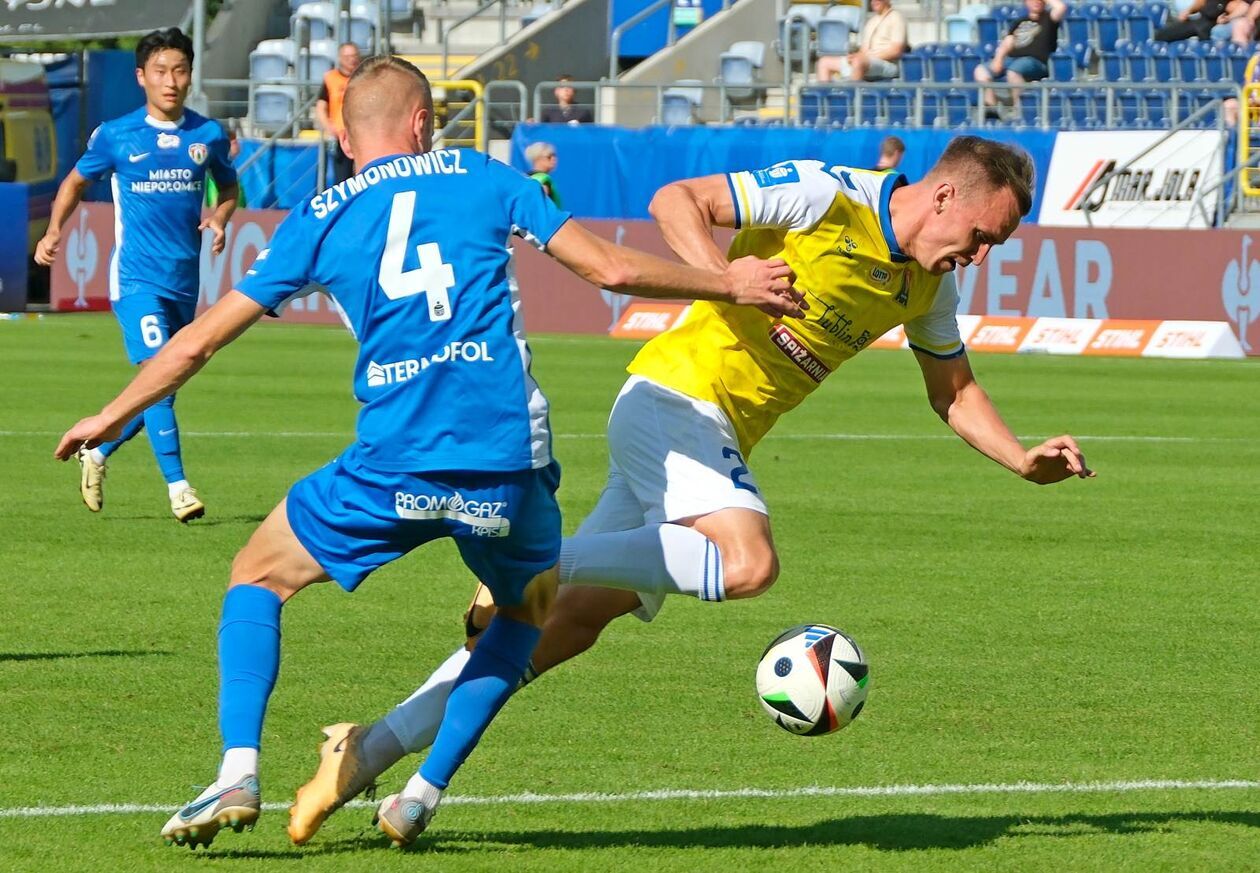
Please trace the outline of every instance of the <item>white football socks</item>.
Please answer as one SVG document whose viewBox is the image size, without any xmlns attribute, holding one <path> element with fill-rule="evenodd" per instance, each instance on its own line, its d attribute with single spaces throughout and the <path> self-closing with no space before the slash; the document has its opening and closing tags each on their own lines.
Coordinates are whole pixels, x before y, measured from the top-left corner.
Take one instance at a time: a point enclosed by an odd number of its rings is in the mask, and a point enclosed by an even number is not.
<svg viewBox="0 0 1260 873">
<path fill-rule="evenodd" d="M 224 754 L 216 783 L 221 788 L 225 788 L 239 781 L 249 775 L 256 775 L 258 771 L 259 750 L 251 748 L 237 747 L 227 749 Z"/>
<path fill-rule="evenodd" d="M 102 453 L 99 448 L 92 448 L 89 453 L 94 463 L 98 465 L 106 465 L 107 457 Z"/>
<path fill-rule="evenodd" d="M 462 646 L 441 664 L 419 689 L 388 713 L 383 720 L 407 752 L 414 753 L 422 751 L 430 746 L 435 738 L 445 711 L 446 704 L 454 684 L 472 654 Z"/>
<path fill-rule="evenodd" d="M 694 529 L 677 524 L 658 524 L 630 530 L 576 535 L 563 541 L 560 556 L 560 578 L 562 584 L 584 584 L 651 593 L 686 594 L 707 601 L 725 600 L 723 572 L 720 552 L 716 544 Z"/>
<path fill-rule="evenodd" d="M 430 810 L 436 809 L 443 795 L 443 790 L 434 786 L 426 780 L 417 772 L 409 780 L 401 793 L 403 797 L 418 799 Z"/>
<path fill-rule="evenodd" d="M 190 487 L 189 483 L 186 479 L 182 479 L 175 482 L 168 483 L 168 495 L 171 500 Z"/>
</svg>

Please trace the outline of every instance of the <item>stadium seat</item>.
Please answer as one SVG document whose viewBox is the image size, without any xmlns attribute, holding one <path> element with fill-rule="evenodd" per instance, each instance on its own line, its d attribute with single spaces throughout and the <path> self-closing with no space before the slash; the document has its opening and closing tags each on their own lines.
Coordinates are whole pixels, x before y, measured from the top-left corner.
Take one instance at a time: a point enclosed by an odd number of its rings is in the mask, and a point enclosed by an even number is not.
<svg viewBox="0 0 1260 873">
<path fill-rule="evenodd" d="M 765 90 L 760 84 L 760 71 L 764 64 L 766 48 L 765 43 L 758 41 L 739 41 L 731 45 L 727 52 L 722 53 L 719 58 L 719 80 L 726 85 L 725 94 L 728 101 L 734 105 L 760 104 Z"/>
<path fill-rule="evenodd" d="M 1120 20 L 1114 15 L 1106 14 L 1098 16 L 1095 20 L 1095 26 L 1097 30 L 1099 47 L 1103 51 L 1113 50 L 1117 43 L 1122 37 Z"/>
<path fill-rule="evenodd" d="M 977 19 L 975 23 L 976 25 L 978 42 L 983 43 L 997 43 L 1001 37 L 998 20 L 990 15 L 986 15 Z"/>
<path fill-rule="evenodd" d="M 1229 71 L 1225 57 L 1226 52 L 1225 43 L 1210 41 L 1190 41 L 1201 62 L 1201 69 L 1204 82 L 1215 82 L 1229 79 Z"/>
<path fill-rule="evenodd" d="M 1139 45 L 1131 43 L 1123 43 L 1123 47 L 1117 51 L 1125 58 L 1125 65 L 1128 72 L 1129 81 L 1136 83 L 1153 80 L 1153 76 L 1151 59 L 1147 52 L 1145 45 Z"/>
<path fill-rule="evenodd" d="M 1202 69 L 1201 60 L 1191 40 L 1169 43 L 1170 49 L 1180 81 L 1190 83 L 1202 81 Z"/>
<path fill-rule="evenodd" d="M 1125 63 L 1126 59 L 1116 52 L 1107 51 L 1101 53 L 1101 58 L 1100 70 L 1105 81 L 1113 82 L 1128 81 L 1128 76 Z"/>
<path fill-rule="evenodd" d="M 778 21 L 775 44 L 777 53 L 780 58 L 786 58 L 783 36 L 787 20 L 794 17 L 801 19 L 792 25 L 788 37 L 790 54 L 793 64 L 799 64 L 809 56 L 814 30 L 822 16 L 822 8 L 815 5 L 795 4 L 788 7 L 783 18 Z"/>
<path fill-rule="evenodd" d="M 1168 97 L 1166 93 L 1157 91 L 1148 91 L 1143 94 L 1144 114 L 1153 127 L 1163 127 L 1168 126 L 1169 115 L 1168 104 Z"/>
<path fill-rule="evenodd" d="M 1057 82 L 1072 82 L 1075 78 L 1075 64 L 1071 55 L 1063 52 L 1056 52 L 1051 56 L 1050 71 L 1050 80 Z"/>
<path fill-rule="evenodd" d="M 298 90 L 296 86 L 288 85 L 258 85 L 253 90 L 252 104 L 250 108 L 250 120 L 253 127 L 269 132 L 274 132 L 289 124 L 298 107 Z"/>
<path fill-rule="evenodd" d="M 906 126 L 914 123 L 914 92 L 907 89 L 891 89 L 885 93 L 885 123 L 892 126 Z"/>
<path fill-rule="evenodd" d="M 973 108 L 975 104 L 973 97 L 977 92 L 969 90 L 951 89 L 944 94 L 946 114 L 946 126 L 954 127 L 973 123 L 975 118 L 975 112 Z"/>
<path fill-rule="evenodd" d="M 800 90 L 798 105 L 799 118 L 802 123 L 824 124 L 827 120 L 822 112 L 822 89 L 807 87 Z M 735 119 L 737 125 L 755 122 L 756 118 Z"/>
<path fill-rule="evenodd" d="M 942 83 L 957 82 L 959 79 L 958 60 L 951 52 L 949 46 L 941 44 L 935 47 L 935 52 L 928 57 L 928 66 L 931 72 L 932 81 Z"/>
<path fill-rule="evenodd" d="M 291 39 L 270 39 L 261 41 L 250 53 L 249 60 L 250 78 L 254 80 L 272 80 L 289 78 L 295 73 L 297 48 Z"/>
<path fill-rule="evenodd" d="M 1251 48 L 1230 42 L 1226 47 L 1226 63 L 1228 70 L 1228 79 L 1241 86 L 1245 83 L 1246 68 L 1253 51 Z"/>
<path fill-rule="evenodd" d="M 1158 42 L 1143 44 L 1142 49 L 1150 58 L 1152 76 L 1156 82 L 1161 82 L 1165 83 L 1175 81 L 1177 72 L 1168 43 Z"/>
<path fill-rule="evenodd" d="M 326 0 L 320 0 L 320 2 L 305 2 L 298 6 L 292 18 L 291 25 L 291 32 L 296 36 L 300 21 L 308 28 L 308 39 L 338 39 L 337 12 L 335 4 Z"/>
<path fill-rule="evenodd" d="M 1081 15 L 1069 13 L 1065 21 L 1066 40 L 1070 44 L 1090 44 L 1093 38 L 1091 32 L 1090 21 Z"/>
<path fill-rule="evenodd" d="M 853 91 L 847 87 L 843 89 L 830 89 L 825 93 L 824 102 L 825 115 L 833 125 L 840 124 L 846 126 L 852 122 L 853 102 Z"/>
<path fill-rule="evenodd" d="M 334 39 L 320 39 L 311 41 L 306 50 L 301 53 L 298 66 L 300 78 L 310 81 L 320 81 L 326 73 L 333 69 L 337 64 L 338 42 Z"/>
<path fill-rule="evenodd" d="M 1162 0 L 1148 0 L 1144 6 L 1145 12 L 1147 16 L 1151 21 L 1153 27 L 1157 29 L 1164 26 L 1169 16 L 1169 11 L 1167 3 Z"/>
<path fill-rule="evenodd" d="M 926 60 L 922 54 L 912 51 L 903 55 L 899 63 L 901 81 L 908 83 L 917 83 L 925 80 L 926 73 Z"/>
<path fill-rule="evenodd" d="M 857 6 L 845 5 L 834 5 L 827 8 L 818 23 L 820 25 L 825 20 L 846 22 L 853 33 L 859 33 L 864 23 L 862 9 Z"/>
<path fill-rule="evenodd" d="M 355 43 L 364 52 L 375 52 L 377 24 L 379 20 L 379 11 L 376 3 L 355 2 L 350 8 L 349 31 L 350 41 Z"/>
<path fill-rule="evenodd" d="M 663 92 L 660 109 L 661 123 L 668 126 L 686 126 L 694 123 L 696 111 L 703 101 L 703 82 L 696 80 L 679 80 Z"/>
<path fill-rule="evenodd" d="M 956 43 L 951 46 L 951 54 L 956 58 L 958 74 L 960 81 L 971 81 L 975 67 L 979 65 L 983 59 L 974 44 L 964 43 Z"/>
<path fill-rule="evenodd" d="M 818 56 L 845 56 L 851 51 L 851 40 L 853 32 L 848 21 L 835 18 L 823 18 L 818 22 L 817 31 L 816 52 Z"/>
<path fill-rule="evenodd" d="M 1140 100 L 1138 92 L 1133 89 L 1122 89 L 1115 93 L 1113 100 L 1113 111 L 1118 122 L 1118 126 L 1129 127 L 1139 127 L 1139 121 L 1145 119 L 1144 108 Z"/>
<path fill-rule="evenodd" d="M 883 123 L 886 114 L 884 108 L 882 94 L 860 88 L 856 92 L 854 123 L 863 126 L 870 126 Z"/>
<path fill-rule="evenodd" d="M 557 10 L 560 6 L 553 0 L 539 0 L 539 2 L 535 2 L 521 15 L 520 24 L 522 28 L 527 27 L 536 21 Z"/>
</svg>

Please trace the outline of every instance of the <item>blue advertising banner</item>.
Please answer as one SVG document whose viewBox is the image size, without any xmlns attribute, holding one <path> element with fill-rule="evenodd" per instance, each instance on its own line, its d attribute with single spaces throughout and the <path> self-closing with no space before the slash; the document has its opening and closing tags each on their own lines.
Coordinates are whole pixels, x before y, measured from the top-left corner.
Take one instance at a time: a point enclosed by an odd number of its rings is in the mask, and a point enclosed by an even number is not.
<svg viewBox="0 0 1260 873">
<path fill-rule="evenodd" d="M 0 215 L 4 216 L 3 225 L 0 229 L 0 312 L 24 311 L 27 301 L 28 255 L 28 226 L 29 222 L 28 201 L 30 195 L 29 186 L 21 183 L 0 183 Z"/>
<path fill-rule="evenodd" d="M 647 207 L 654 192 L 667 183 L 684 178 L 765 167 L 787 159 L 812 159 L 858 167 L 872 167 L 877 162 L 880 140 L 892 133 L 906 143 L 906 154 L 899 168 L 912 181 L 922 178 L 955 135 L 974 134 L 1019 145 L 1029 152 L 1037 166 L 1038 184 L 1029 220 L 1038 216 L 1045 177 L 1058 132 L 996 129 L 893 129 L 865 127 L 847 129 L 763 127 L 651 127 L 632 129 L 590 125 L 526 125 L 519 125 L 513 134 L 511 163 L 519 169 L 530 172 L 523 152 L 532 142 L 545 141 L 555 146 L 559 165 L 550 173 L 567 209 L 580 219 L 649 219 Z"/>
</svg>

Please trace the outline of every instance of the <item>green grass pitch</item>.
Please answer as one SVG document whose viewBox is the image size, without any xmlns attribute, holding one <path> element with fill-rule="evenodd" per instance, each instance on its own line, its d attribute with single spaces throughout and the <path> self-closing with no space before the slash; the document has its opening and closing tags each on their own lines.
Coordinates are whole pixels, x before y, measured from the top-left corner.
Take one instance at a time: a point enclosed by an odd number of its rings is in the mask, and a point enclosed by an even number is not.
<svg viewBox="0 0 1260 873">
<path fill-rule="evenodd" d="M 107 315 L 0 322 L 0 871 L 750 870 L 819 868 L 917 870 L 1260 870 L 1260 698 L 1257 694 L 1260 560 L 1260 371 L 1256 364 L 984 356 L 972 363 L 1018 434 L 1076 433 L 1099 477 L 1040 489 L 1018 480 L 959 443 L 931 413 L 909 353 L 869 352 L 848 364 L 754 451 L 750 463 L 771 505 L 784 573 L 765 598 L 716 606 L 677 598 L 651 626 L 623 619 L 591 653 L 545 677 L 511 701 L 453 785 L 449 796 L 501 801 L 448 804 L 413 851 L 390 850 L 368 826 L 368 809 L 343 810 L 308 848 L 287 843 L 284 810 L 267 811 L 252 834 L 222 834 L 209 852 L 163 847 L 156 835 L 169 812 L 50 814 L 100 804 L 178 805 L 212 777 L 217 763 L 215 625 L 230 558 L 293 481 L 336 455 L 353 429 L 352 340 L 340 329 L 260 326 L 223 353 L 179 397 L 187 472 L 208 503 L 208 518 L 185 528 L 174 522 L 145 437 L 124 448 L 111 463 L 105 512 L 94 517 L 79 504 L 76 468 L 50 460 L 59 433 L 108 399 L 128 375 L 116 326 Z M 286 803 L 312 770 L 321 724 L 372 719 L 401 698 L 457 643 L 471 580 L 451 547 L 437 543 L 379 572 L 353 596 L 320 585 L 286 608 L 281 675 L 266 724 L 261 778 L 266 802 Z M 798 739 L 772 725 L 755 702 L 751 677 L 763 645 L 782 629 L 808 620 L 838 624 L 865 646 L 872 664 L 872 694 L 860 720 L 835 736 Z M 603 424 L 635 345 L 598 338 L 536 337 L 536 373 L 552 401 L 567 531 L 594 505 L 606 469 Z M 1120 783 L 1150 780 L 1252 782 L 1250 787 L 775 797 L 803 786 L 840 787 Z M 772 792 L 764 797 L 507 802 L 504 795 L 751 789 Z M 401 786 L 410 768 L 399 765 L 383 786 Z"/>
</svg>

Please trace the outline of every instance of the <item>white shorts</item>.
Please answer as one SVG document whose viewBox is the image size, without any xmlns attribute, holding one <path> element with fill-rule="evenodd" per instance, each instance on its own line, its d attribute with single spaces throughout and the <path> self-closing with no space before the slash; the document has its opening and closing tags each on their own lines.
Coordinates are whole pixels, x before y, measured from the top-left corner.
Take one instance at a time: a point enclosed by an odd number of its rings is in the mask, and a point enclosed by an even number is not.
<svg viewBox="0 0 1260 873">
<path fill-rule="evenodd" d="M 643 526 L 684 520 L 731 508 L 745 508 L 769 515 L 762 494 L 739 449 L 733 426 L 723 411 L 714 404 L 698 400 L 639 376 L 631 376 L 616 399 L 608 422 L 609 476 L 598 503 L 579 528 L 578 534 L 627 530 Z M 633 614 L 649 622 L 660 609 L 664 595 L 639 594 L 643 605 Z"/>
</svg>

